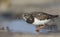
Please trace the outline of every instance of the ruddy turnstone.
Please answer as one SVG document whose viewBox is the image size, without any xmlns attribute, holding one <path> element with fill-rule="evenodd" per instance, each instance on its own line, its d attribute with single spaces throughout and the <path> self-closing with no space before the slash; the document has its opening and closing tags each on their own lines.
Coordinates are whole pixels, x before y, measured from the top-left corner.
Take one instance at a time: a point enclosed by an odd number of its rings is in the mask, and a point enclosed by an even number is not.
<svg viewBox="0 0 60 37">
<path fill-rule="evenodd" d="M 37 27 L 36 31 L 39 32 L 39 30 L 45 28 L 48 22 L 49 24 L 50 20 L 51 22 L 53 18 L 57 18 L 59 16 L 57 15 L 53 15 L 42 12 L 34 12 L 30 13 L 26 13 L 22 15 L 24 16 L 22 16 L 25 21 L 30 24 L 36 25 L 36 29 Z"/>
</svg>

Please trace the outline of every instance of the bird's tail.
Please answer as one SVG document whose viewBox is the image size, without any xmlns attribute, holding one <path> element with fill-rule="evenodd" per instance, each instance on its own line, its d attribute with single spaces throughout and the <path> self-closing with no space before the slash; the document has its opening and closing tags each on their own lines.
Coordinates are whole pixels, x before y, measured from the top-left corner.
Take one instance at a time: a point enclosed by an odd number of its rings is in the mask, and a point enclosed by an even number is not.
<svg viewBox="0 0 60 37">
<path fill-rule="evenodd" d="M 54 15 L 53 18 L 58 18 L 60 16 L 58 15 Z"/>
</svg>

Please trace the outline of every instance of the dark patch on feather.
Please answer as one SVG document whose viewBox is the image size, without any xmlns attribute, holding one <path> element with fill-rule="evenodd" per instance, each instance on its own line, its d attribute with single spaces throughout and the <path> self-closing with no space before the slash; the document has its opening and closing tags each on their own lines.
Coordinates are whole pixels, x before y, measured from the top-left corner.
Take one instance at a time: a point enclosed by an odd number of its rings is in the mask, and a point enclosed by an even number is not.
<svg viewBox="0 0 60 37">
<path fill-rule="evenodd" d="M 26 22 L 32 24 L 34 21 L 34 17 L 32 15 L 28 18 L 27 18 Z"/>
</svg>

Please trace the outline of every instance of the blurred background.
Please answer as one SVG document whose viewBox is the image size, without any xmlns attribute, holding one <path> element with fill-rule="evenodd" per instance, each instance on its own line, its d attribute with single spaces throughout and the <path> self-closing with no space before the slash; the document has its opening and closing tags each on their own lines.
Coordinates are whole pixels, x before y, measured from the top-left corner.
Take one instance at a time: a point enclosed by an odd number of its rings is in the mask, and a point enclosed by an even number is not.
<svg viewBox="0 0 60 37">
<path fill-rule="evenodd" d="M 19 34 L 22 34 L 25 33 L 24 36 L 22 36 L 20 35 L 21 37 L 24 37 L 26 33 L 31 35 L 31 36 L 33 36 L 32 34 L 37 34 L 35 30 L 35 26 L 32 25 L 27 23 L 22 18 L 22 16 L 21 16 L 23 13 L 30 13 L 34 11 L 37 11 L 37 12 L 45 12 L 45 13 L 48 13 L 54 15 L 57 14 L 57 15 L 60 15 L 60 0 L 0 0 L 0 31 L 4 32 L 2 34 L 4 35 L 6 34 L 7 35 L 7 34 L 12 32 L 12 35 L 11 36 L 13 35 L 13 37 L 19 37 Z M 51 32 L 53 35 L 49 35 L 52 36 L 52 37 L 56 35 L 57 35 L 56 37 L 59 35 L 59 32 L 60 32 L 60 18 L 58 18 L 57 20 L 56 19 L 54 25 L 51 26 L 48 26 L 46 29 L 41 29 L 41 31 L 40 32 L 42 32 L 42 33 L 47 34 L 47 33 Z M 15 32 L 19 33 L 19 34 L 16 34 Z M 8 33 L 5 33 L 5 32 L 8 32 Z M 35 37 L 38 37 L 34 35 Z M 53 33 L 54 31 L 55 33 Z M 48 35 L 47 37 L 49 37 Z M 32 33 L 32 34 L 29 33 Z M 9 36 L 10 34 L 8 35 Z M 27 37 L 27 35 L 26 36 Z M 43 37 L 43 35 L 42 36 Z M 3 36 L 3 37 L 5 37 Z M 14 33 L 13 32 L 14 32 Z M 5 33 L 5 34 L 4 33 Z M 58 35 L 57 34 L 58 34 Z M 2 37 L 2 36 L 1 36 Z M 7 37 L 7 36 L 6 37 Z"/>
</svg>

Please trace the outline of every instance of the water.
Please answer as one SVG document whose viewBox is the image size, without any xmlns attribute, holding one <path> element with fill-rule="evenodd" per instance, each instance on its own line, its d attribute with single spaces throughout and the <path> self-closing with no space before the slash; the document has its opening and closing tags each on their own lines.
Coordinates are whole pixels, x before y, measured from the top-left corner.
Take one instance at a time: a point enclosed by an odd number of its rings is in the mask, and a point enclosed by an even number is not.
<svg viewBox="0 0 60 37">
<path fill-rule="evenodd" d="M 6 30 L 7 25 L 9 27 L 10 31 L 15 32 L 25 32 L 36 33 L 35 29 L 36 31 L 36 29 L 34 25 L 26 23 L 24 20 L 13 20 L 9 21 L 2 21 L 0 24 L 2 24 Z M 41 29 L 40 32 L 47 33 L 48 33 L 48 30 L 46 29 Z"/>
<path fill-rule="evenodd" d="M 25 22 L 26 21 L 20 20 L 13 20 L 11 21 L 3 21 L 2 24 L 5 28 L 6 30 L 7 25 L 9 27 L 12 32 L 30 32 L 35 33 L 35 26 L 32 25 Z"/>
</svg>

